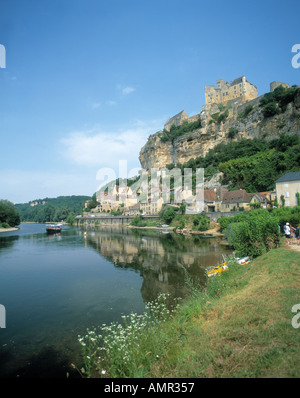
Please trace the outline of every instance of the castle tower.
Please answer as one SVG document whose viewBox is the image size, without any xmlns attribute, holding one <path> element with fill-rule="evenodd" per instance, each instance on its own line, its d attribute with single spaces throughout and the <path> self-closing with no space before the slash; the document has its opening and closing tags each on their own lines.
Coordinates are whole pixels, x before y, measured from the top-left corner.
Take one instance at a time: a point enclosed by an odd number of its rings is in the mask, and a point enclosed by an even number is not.
<svg viewBox="0 0 300 398">
<path fill-rule="evenodd" d="M 257 98 L 257 89 L 254 85 L 247 81 L 246 77 L 244 75 L 230 82 L 230 84 L 222 79 L 217 80 L 217 87 L 211 85 L 209 86 L 205 86 L 205 101 L 207 106 L 209 107 L 213 104 L 218 104 L 227 105 L 229 101 L 234 101 L 238 100 L 244 103 L 250 100 Z"/>
</svg>

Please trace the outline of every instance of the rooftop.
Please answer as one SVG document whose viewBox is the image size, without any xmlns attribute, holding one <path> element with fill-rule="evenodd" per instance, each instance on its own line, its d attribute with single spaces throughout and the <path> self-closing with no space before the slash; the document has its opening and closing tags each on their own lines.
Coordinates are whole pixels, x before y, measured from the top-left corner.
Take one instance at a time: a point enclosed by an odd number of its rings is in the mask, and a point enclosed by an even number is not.
<svg viewBox="0 0 300 398">
<path fill-rule="evenodd" d="M 227 203 L 246 203 L 250 202 L 252 196 L 245 191 L 244 189 L 239 189 L 241 190 L 229 191 L 224 193 L 222 202 L 226 204 Z"/>
<path fill-rule="evenodd" d="M 297 172 L 290 172 L 285 174 L 275 181 L 275 183 L 280 182 L 295 181 L 299 180 L 300 182 L 300 171 L 295 171 Z"/>
</svg>

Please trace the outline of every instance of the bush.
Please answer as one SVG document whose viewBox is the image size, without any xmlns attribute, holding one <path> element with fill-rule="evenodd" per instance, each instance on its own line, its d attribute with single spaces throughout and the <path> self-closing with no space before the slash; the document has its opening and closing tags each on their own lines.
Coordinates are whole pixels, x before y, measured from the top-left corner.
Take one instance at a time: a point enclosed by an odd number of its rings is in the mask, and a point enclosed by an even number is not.
<svg viewBox="0 0 300 398">
<path fill-rule="evenodd" d="M 245 108 L 238 116 L 239 119 L 243 119 L 246 118 L 253 109 L 253 106 L 251 105 L 247 105 Z"/>
<path fill-rule="evenodd" d="M 266 93 L 260 100 L 260 106 L 263 106 L 264 111 L 268 105 L 273 104 L 268 108 L 267 109 L 271 109 L 271 113 L 275 111 L 275 109 L 277 113 L 283 112 L 285 111 L 288 104 L 289 103 L 294 101 L 296 95 L 300 92 L 299 88 L 295 87 L 286 88 L 281 86 L 279 86 L 272 92 Z M 275 108 L 274 104 L 275 104 L 277 108 Z M 268 116 L 272 116 L 271 114 Z M 268 110 L 267 111 L 268 114 Z"/>
<path fill-rule="evenodd" d="M 226 223 L 223 217 L 219 220 L 222 230 L 225 230 L 225 236 L 229 243 L 229 244 L 233 246 L 238 256 L 246 256 L 255 257 L 260 255 L 278 245 L 280 237 L 278 230 L 278 217 L 263 209 L 256 210 L 253 210 L 243 214 L 237 214 L 236 216 L 229 218 Z"/>
<path fill-rule="evenodd" d="M 238 132 L 239 131 L 235 128 L 231 127 L 229 130 L 228 134 L 228 138 L 232 139 L 235 138 Z"/>
<path fill-rule="evenodd" d="M 263 107 L 263 113 L 264 117 L 270 117 L 280 113 L 280 109 L 277 104 L 276 102 L 271 102 L 267 104 Z"/>
<path fill-rule="evenodd" d="M 141 227 L 145 227 L 147 225 L 146 221 L 142 220 L 142 217 L 138 215 L 137 216 L 136 215 L 132 221 L 131 221 L 130 225 L 135 226 Z"/>
<path fill-rule="evenodd" d="M 173 124 L 170 129 L 170 131 L 168 131 L 164 129 L 161 135 L 160 134 L 160 139 L 163 143 L 164 142 L 172 141 L 179 137 L 183 135 L 191 132 L 197 129 L 201 128 L 201 121 L 200 119 L 190 123 L 188 121 L 184 121 L 181 125 L 177 126 Z"/>
<path fill-rule="evenodd" d="M 164 221 L 163 222 L 167 224 L 171 224 L 171 223 L 175 217 L 176 216 L 176 212 L 174 208 L 168 207 L 164 207 L 159 214 L 160 218 Z"/>
<path fill-rule="evenodd" d="M 0 223 L 0 228 L 10 228 L 10 225 L 8 223 L 4 222 L 2 223 Z"/>
<path fill-rule="evenodd" d="M 203 214 L 200 214 L 196 216 L 193 221 L 194 227 L 194 229 L 196 229 L 200 231 L 205 231 L 209 229 L 210 225 L 210 220 L 207 216 Z"/>
</svg>

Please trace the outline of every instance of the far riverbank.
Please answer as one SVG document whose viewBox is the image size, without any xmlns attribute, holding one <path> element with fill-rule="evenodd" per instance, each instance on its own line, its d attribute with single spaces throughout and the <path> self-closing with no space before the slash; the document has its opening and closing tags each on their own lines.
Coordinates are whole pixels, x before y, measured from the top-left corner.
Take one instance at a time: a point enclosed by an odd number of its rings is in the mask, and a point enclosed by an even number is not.
<svg viewBox="0 0 300 398">
<path fill-rule="evenodd" d="M 8 228 L 0 228 L 0 233 L 3 232 L 9 232 L 18 230 L 20 228 L 15 227 L 12 227 Z"/>
</svg>

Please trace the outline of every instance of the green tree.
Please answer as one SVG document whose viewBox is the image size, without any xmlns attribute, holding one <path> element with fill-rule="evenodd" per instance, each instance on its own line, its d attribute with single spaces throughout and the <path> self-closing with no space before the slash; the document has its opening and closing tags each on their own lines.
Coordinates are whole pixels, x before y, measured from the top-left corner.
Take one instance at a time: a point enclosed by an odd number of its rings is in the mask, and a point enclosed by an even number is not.
<svg viewBox="0 0 300 398">
<path fill-rule="evenodd" d="M 69 214 L 66 219 L 65 221 L 67 224 L 71 224 L 71 225 L 75 223 L 76 221 L 75 216 L 73 214 Z"/>
<path fill-rule="evenodd" d="M 4 223 L 10 225 L 8 226 L 14 227 L 20 224 L 20 217 L 13 203 L 7 200 L 0 200 L 0 224 Z"/>
</svg>

